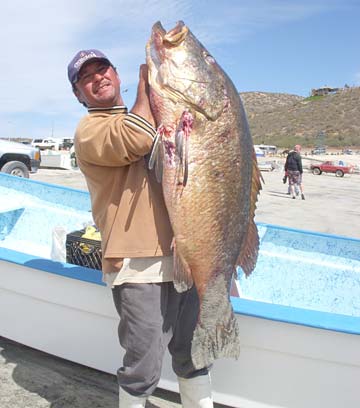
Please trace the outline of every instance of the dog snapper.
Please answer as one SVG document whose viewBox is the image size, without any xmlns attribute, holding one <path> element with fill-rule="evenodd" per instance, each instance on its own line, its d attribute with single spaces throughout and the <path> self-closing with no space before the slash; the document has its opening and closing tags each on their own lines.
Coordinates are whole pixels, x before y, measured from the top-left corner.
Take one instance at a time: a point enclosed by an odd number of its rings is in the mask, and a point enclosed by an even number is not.
<svg viewBox="0 0 360 408">
<path fill-rule="evenodd" d="M 164 196 L 174 233 L 175 286 L 180 292 L 195 284 L 200 299 L 200 310 L 192 344 L 192 359 L 196 368 L 207 366 L 215 359 L 221 357 L 238 357 L 240 348 L 238 329 L 230 301 L 230 286 L 238 264 L 248 276 L 255 267 L 259 243 L 254 217 L 257 196 L 261 187 L 260 176 L 246 117 L 239 95 L 230 79 L 183 22 L 179 22 L 174 29 L 166 32 L 159 21 L 154 25 L 146 49 L 149 76 L 151 105 L 158 127 L 158 135 L 149 162 L 150 167 L 154 166 L 158 178 L 162 184 Z"/>
</svg>

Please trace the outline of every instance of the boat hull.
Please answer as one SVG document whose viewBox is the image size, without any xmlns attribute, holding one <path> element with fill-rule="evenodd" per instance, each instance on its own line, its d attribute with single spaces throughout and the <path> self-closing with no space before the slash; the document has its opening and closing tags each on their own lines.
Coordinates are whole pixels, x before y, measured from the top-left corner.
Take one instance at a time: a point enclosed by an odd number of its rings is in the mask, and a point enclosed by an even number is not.
<svg viewBox="0 0 360 408">
<path fill-rule="evenodd" d="M 211 371 L 215 401 L 235 407 L 334 407 L 351 407 L 360 406 L 360 397 L 358 390 L 360 371 L 359 335 L 343 333 L 265 319 L 236 313 L 236 317 L 239 323 L 242 348 L 239 360 L 224 359 L 216 361 Z M 2 336 L 53 355 L 115 375 L 124 354 L 117 340 L 118 317 L 112 302 L 111 291 L 104 286 L 0 260 L 0 332 Z M 176 378 L 172 372 L 170 358 L 166 355 L 159 387 L 178 392 Z"/>
</svg>

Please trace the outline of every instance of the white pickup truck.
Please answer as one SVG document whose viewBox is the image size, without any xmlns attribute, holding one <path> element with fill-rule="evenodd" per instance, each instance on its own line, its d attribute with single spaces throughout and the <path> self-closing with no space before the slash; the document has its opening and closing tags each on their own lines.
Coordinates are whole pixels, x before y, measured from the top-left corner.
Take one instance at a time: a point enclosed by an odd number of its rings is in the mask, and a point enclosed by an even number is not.
<svg viewBox="0 0 360 408">
<path fill-rule="evenodd" d="M 52 150 L 58 150 L 60 142 L 54 139 L 49 138 L 45 138 L 43 139 L 34 139 L 31 144 L 31 146 L 36 147 L 37 147 L 41 150 L 51 149 Z"/>
<path fill-rule="evenodd" d="M 31 146 L 11 141 L 1 140 L 0 138 L 0 171 L 2 172 L 21 177 L 29 178 L 29 173 L 35 173 L 40 168 L 41 158 L 40 150 Z"/>
</svg>

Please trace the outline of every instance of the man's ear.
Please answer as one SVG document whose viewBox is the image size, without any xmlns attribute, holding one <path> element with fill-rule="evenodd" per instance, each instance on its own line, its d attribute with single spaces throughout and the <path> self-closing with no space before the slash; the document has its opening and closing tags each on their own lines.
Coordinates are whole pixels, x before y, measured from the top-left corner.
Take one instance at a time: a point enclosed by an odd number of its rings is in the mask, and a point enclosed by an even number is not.
<svg viewBox="0 0 360 408">
<path fill-rule="evenodd" d="M 73 88 L 73 92 L 76 97 L 80 103 L 86 107 L 87 107 L 86 103 L 84 99 L 81 94 L 81 93 L 76 87 L 76 85 L 74 85 Z"/>
<path fill-rule="evenodd" d="M 111 66 L 116 74 L 119 84 L 120 87 L 121 84 L 121 80 L 119 75 L 117 71 L 117 68 L 115 66 L 111 65 Z"/>
<path fill-rule="evenodd" d="M 75 85 L 73 87 L 73 92 L 81 104 L 82 103 L 84 102 L 81 96 L 81 94 L 78 89 L 77 89 Z"/>
</svg>

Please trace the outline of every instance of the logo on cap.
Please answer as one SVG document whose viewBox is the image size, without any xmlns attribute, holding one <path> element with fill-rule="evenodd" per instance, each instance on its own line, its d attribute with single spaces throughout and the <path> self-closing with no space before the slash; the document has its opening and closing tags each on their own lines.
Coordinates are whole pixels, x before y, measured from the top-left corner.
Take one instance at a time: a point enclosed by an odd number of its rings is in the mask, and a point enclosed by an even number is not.
<svg viewBox="0 0 360 408">
<path fill-rule="evenodd" d="M 83 52 L 80 53 L 80 57 L 74 64 L 74 68 L 78 70 L 79 70 L 81 66 L 82 66 L 84 62 L 91 58 L 98 58 L 98 55 L 94 52 L 93 51 L 87 54 Z"/>
</svg>

